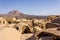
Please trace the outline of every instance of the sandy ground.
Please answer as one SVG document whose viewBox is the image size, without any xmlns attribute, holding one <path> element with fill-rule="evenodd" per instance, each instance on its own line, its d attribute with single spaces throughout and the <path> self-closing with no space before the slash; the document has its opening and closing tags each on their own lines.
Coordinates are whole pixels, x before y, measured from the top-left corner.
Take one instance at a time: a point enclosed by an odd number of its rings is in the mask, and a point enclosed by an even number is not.
<svg viewBox="0 0 60 40">
<path fill-rule="evenodd" d="M 16 30 L 12 28 L 4 28 L 4 29 L 0 31 L 0 40 L 20 40 L 20 38 L 21 34 Z"/>
</svg>

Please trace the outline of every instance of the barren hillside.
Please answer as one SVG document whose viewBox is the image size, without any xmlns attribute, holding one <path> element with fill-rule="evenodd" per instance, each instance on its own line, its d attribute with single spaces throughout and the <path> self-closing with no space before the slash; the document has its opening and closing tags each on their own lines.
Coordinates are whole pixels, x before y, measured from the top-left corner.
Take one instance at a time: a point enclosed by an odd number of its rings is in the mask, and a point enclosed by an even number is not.
<svg viewBox="0 0 60 40">
<path fill-rule="evenodd" d="M 30 15 L 22 13 L 16 10 L 12 11 L 11 11 L 5 14 L 0 14 L 0 16 L 5 17 L 11 17 L 22 18 L 27 18 L 28 19 L 32 18 L 35 19 L 33 18 L 38 19 L 42 19 L 40 18 L 44 19 L 48 17 L 46 16 L 42 16 Z"/>
</svg>

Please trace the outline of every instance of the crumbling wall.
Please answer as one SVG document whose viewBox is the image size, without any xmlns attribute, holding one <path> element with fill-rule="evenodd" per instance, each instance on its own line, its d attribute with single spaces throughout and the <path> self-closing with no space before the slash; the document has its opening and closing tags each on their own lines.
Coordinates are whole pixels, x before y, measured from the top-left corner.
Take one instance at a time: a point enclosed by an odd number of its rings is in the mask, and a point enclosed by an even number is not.
<svg viewBox="0 0 60 40">
<path fill-rule="evenodd" d="M 31 32 L 32 33 L 33 32 L 33 28 L 31 28 L 28 24 L 24 23 L 20 22 L 22 23 L 18 23 L 14 28 L 16 28 L 19 32 L 24 33 L 26 30 L 27 32 L 25 33 L 30 33 Z"/>
</svg>

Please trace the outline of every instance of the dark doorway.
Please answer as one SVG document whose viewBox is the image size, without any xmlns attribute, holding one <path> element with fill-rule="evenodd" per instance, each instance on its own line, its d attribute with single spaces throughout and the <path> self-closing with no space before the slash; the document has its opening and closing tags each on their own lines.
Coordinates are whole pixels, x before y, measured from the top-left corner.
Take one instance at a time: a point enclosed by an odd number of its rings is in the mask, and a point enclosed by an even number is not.
<svg viewBox="0 0 60 40">
<path fill-rule="evenodd" d="M 8 23 L 11 24 L 10 20 Z"/>
<path fill-rule="evenodd" d="M 24 34 L 28 33 L 32 33 L 31 32 L 28 26 L 26 26 L 26 28 L 22 34 L 26 33 Z"/>
<path fill-rule="evenodd" d="M 16 30 L 19 30 L 19 27 L 17 25 Z"/>
</svg>

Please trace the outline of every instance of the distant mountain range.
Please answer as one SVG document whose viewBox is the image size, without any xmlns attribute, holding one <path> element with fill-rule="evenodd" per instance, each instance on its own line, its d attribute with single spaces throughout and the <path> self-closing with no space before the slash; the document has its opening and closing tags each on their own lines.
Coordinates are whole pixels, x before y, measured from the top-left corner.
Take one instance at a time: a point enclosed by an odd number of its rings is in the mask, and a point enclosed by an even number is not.
<svg viewBox="0 0 60 40">
<path fill-rule="evenodd" d="M 34 15 L 30 15 L 22 13 L 17 10 L 13 10 L 15 11 L 11 11 L 6 14 L 0 14 L 0 17 L 7 17 L 11 18 L 12 17 L 20 18 L 24 18 L 31 19 L 29 18 L 36 19 L 45 19 L 49 16 L 40 16 L 42 15 L 38 16 Z"/>
</svg>

